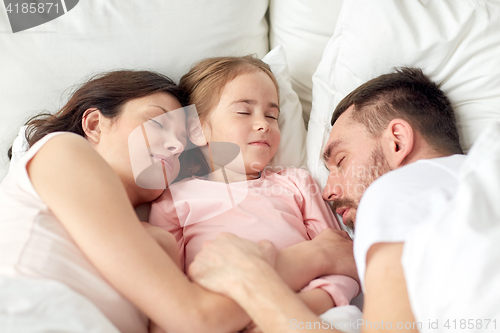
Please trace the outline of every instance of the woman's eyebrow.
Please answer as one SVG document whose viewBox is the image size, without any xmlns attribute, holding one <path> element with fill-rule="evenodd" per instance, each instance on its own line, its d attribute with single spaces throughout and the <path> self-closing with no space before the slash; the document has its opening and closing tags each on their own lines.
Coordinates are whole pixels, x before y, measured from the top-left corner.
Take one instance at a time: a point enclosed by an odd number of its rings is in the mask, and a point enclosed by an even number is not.
<svg viewBox="0 0 500 333">
<path fill-rule="evenodd" d="M 169 112 L 162 107 L 161 106 L 152 104 L 153 105 L 148 105 L 150 106 L 157 107 L 161 109 L 166 113 Z"/>
</svg>

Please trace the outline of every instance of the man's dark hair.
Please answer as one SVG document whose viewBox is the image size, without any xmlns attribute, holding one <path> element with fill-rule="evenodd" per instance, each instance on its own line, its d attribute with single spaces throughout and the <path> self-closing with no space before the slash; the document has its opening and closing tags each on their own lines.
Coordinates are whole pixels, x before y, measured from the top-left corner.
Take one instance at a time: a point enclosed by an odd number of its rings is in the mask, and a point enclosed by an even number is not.
<svg viewBox="0 0 500 333">
<path fill-rule="evenodd" d="M 355 105 L 351 118 L 355 121 L 364 125 L 370 134 L 377 137 L 385 130 L 391 120 L 398 118 L 407 121 L 415 130 L 419 132 L 435 151 L 444 154 L 463 154 L 459 141 L 459 137 L 454 113 L 449 100 L 442 90 L 418 68 L 401 67 L 393 73 L 385 74 L 371 80 L 358 87 L 342 100 L 334 111 L 331 122 L 332 126 L 336 121 L 350 106 Z"/>
</svg>

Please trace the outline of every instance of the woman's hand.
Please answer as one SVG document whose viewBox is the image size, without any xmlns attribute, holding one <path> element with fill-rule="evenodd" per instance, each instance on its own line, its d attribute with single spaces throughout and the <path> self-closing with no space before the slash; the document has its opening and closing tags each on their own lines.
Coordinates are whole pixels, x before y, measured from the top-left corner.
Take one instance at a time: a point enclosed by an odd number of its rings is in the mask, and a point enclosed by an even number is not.
<svg viewBox="0 0 500 333">
<path fill-rule="evenodd" d="M 276 249 L 267 241 L 257 244 L 230 234 L 225 233 L 218 236 L 215 240 L 204 243 L 203 249 L 195 258 L 188 270 L 188 275 L 195 281 L 204 287 L 232 298 L 250 315 L 256 326 L 248 326 L 243 332 L 285 332 L 290 332 L 290 320 L 295 318 L 299 321 L 306 322 L 320 322 L 319 318 L 312 313 L 299 299 L 292 290 L 287 287 L 272 266 L 276 258 Z"/>
<path fill-rule="evenodd" d="M 161 228 L 154 226 L 147 222 L 141 222 L 141 223 L 150 236 L 154 237 L 153 238 L 172 259 L 179 268 L 181 270 L 183 270 L 180 264 L 180 260 L 178 252 L 178 246 L 174 236 L 167 231 Z"/>
<path fill-rule="evenodd" d="M 204 243 L 202 251 L 196 255 L 195 259 L 189 267 L 188 272 L 189 277 L 207 289 L 226 295 L 234 299 L 237 293 L 247 283 L 252 284 L 254 280 L 260 278 L 262 271 L 271 270 L 274 265 L 276 259 L 277 251 L 271 243 L 267 241 L 262 241 L 258 244 L 238 237 L 232 234 L 226 233 L 222 233 L 215 240 Z"/>
</svg>

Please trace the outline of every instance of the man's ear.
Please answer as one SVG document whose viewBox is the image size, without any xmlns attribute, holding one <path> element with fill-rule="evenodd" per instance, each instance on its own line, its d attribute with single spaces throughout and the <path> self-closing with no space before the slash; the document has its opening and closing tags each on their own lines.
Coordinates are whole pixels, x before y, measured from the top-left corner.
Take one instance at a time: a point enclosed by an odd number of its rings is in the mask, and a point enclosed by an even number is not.
<svg viewBox="0 0 500 333">
<path fill-rule="evenodd" d="M 194 118 L 188 118 L 187 120 L 187 124 L 186 124 L 188 136 L 191 142 L 197 146 L 203 146 L 207 145 L 207 141 L 204 134 L 201 124 L 198 118 Z"/>
<path fill-rule="evenodd" d="M 414 148 L 415 138 L 415 134 L 413 129 L 409 123 L 401 119 L 393 119 L 387 127 L 383 135 L 383 142 L 382 144 L 385 155 L 391 169 L 393 169 L 403 166 L 406 158 L 410 155 Z"/>
<path fill-rule="evenodd" d="M 82 119 L 82 127 L 86 137 L 90 143 L 95 143 L 95 144 L 99 143 L 100 139 L 101 131 L 101 114 L 99 109 L 95 108 L 88 108 L 84 113 Z"/>
</svg>

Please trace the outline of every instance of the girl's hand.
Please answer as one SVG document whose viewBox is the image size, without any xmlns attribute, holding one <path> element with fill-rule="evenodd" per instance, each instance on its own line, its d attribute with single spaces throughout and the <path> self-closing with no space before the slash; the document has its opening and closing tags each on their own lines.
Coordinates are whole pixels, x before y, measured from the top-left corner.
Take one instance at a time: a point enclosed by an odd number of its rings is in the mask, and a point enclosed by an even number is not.
<svg viewBox="0 0 500 333">
<path fill-rule="evenodd" d="M 179 257 L 178 250 L 178 246 L 174 236 L 169 232 L 158 227 L 154 226 L 147 222 L 141 222 L 141 223 L 150 236 L 155 240 L 172 259 L 178 267 L 182 270 Z"/>
</svg>

